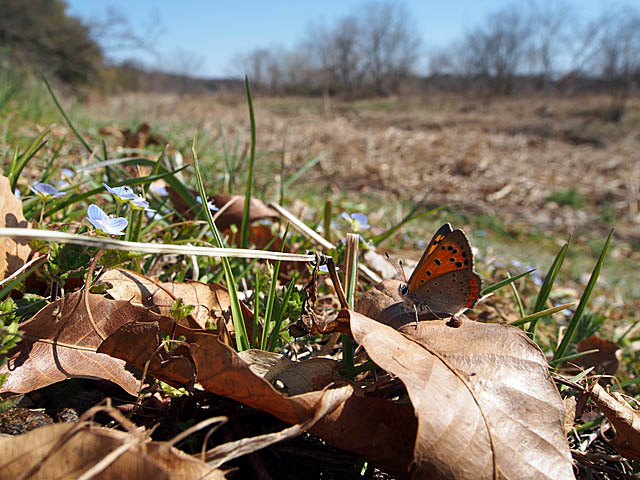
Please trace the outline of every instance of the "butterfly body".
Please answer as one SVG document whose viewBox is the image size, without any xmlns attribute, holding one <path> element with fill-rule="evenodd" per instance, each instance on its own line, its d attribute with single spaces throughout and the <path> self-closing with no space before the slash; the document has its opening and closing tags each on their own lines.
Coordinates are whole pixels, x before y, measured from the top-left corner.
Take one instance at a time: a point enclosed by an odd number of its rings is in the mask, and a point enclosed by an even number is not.
<svg viewBox="0 0 640 480">
<path fill-rule="evenodd" d="M 482 287 L 482 278 L 473 270 L 474 266 L 473 254 L 468 240 L 463 231 L 459 229 L 453 230 L 448 222 L 436 232 L 410 277 L 408 283 L 401 288 L 402 294 L 418 313 L 431 313 L 441 317 L 451 317 L 463 310 L 474 306 L 481 295 Z"/>
</svg>

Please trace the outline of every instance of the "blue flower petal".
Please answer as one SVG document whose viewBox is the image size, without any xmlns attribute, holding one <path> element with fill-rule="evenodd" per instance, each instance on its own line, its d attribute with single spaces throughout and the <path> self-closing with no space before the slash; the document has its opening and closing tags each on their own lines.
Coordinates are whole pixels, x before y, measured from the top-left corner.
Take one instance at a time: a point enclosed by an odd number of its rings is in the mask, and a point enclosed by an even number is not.
<svg viewBox="0 0 640 480">
<path fill-rule="evenodd" d="M 90 221 L 94 220 L 95 221 L 102 221 L 108 218 L 106 214 L 101 208 L 94 204 L 90 204 L 87 210 L 87 213 Z"/>
<path fill-rule="evenodd" d="M 55 198 L 66 195 L 64 192 L 60 192 L 53 186 L 47 183 L 40 182 L 36 182 L 32 185 L 29 185 L 29 188 L 35 193 L 44 198 L 50 197 Z"/>
<path fill-rule="evenodd" d="M 110 218 L 104 221 L 102 230 L 109 234 L 122 235 L 126 232 L 123 231 L 127 227 L 128 223 L 127 219 L 120 217 Z"/>
<path fill-rule="evenodd" d="M 110 187 L 105 183 L 102 184 L 107 190 L 110 193 L 118 197 L 122 200 L 129 201 L 127 200 L 132 200 L 137 197 L 137 196 L 130 187 L 126 186 L 114 187 Z"/>
<path fill-rule="evenodd" d="M 97 229 L 107 234 L 122 235 L 126 232 L 123 231 L 127 227 L 128 223 L 127 219 L 120 217 L 113 218 L 107 216 L 103 210 L 95 204 L 90 204 L 87 210 L 88 219 L 91 224 Z"/>
</svg>

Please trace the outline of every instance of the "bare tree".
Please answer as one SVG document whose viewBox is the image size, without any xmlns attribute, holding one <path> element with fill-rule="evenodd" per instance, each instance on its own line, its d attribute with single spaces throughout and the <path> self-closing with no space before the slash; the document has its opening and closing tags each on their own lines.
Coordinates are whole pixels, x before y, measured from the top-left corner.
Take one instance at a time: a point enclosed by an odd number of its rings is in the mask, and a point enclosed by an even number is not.
<svg viewBox="0 0 640 480">
<path fill-rule="evenodd" d="M 145 52 L 157 55 L 154 45 L 160 35 L 164 32 L 165 28 L 161 20 L 160 15 L 156 10 L 150 12 L 138 26 L 133 25 L 126 15 L 112 6 L 108 6 L 102 15 L 92 18 L 89 24 L 91 36 L 98 42 L 107 56 L 124 52 Z"/>
<path fill-rule="evenodd" d="M 600 34 L 595 44 L 595 49 L 593 55 L 592 66 L 605 83 L 611 95 L 612 101 L 610 116 L 613 121 L 618 121 L 624 113 L 626 102 L 633 86 L 640 81 L 640 11 L 629 7 L 625 7 L 617 11 L 605 13 L 598 21 L 600 26 Z"/>
<path fill-rule="evenodd" d="M 339 88 L 345 89 L 347 93 L 354 93 L 363 80 L 364 70 L 360 41 L 360 26 L 357 20 L 354 16 L 348 16 L 341 19 L 334 29 L 329 41 L 329 69 L 333 79 Z"/>
<path fill-rule="evenodd" d="M 342 17 L 331 28 L 318 22 L 309 26 L 304 40 L 299 47 L 288 51 L 282 50 L 276 55 L 266 49 L 257 49 L 236 59 L 236 64 L 243 73 L 248 73 L 254 84 L 264 86 L 271 85 L 271 92 L 277 84 L 279 90 L 301 92 L 340 92 L 349 96 L 360 95 L 365 92 L 383 94 L 396 92 L 401 81 L 411 73 L 418 57 L 418 50 L 421 40 L 405 8 L 399 3 L 373 1 L 364 5 L 356 13 Z"/>
<path fill-rule="evenodd" d="M 401 3 L 376 1 L 365 4 L 362 9 L 364 13 L 360 23 L 362 49 L 367 75 L 377 94 L 385 94 L 397 91 L 400 81 L 411 73 L 417 61 L 421 40 L 416 30 L 407 11 Z"/>
<path fill-rule="evenodd" d="M 530 11 L 531 45 L 530 55 L 531 59 L 531 67 L 533 72 L 537 71 L 540 77 L 542 89 L 549 90 L 554 76 L 558 73 L 559 65 L 558 65 L 560 54 L 569 50 L 569 37 L 568 28 L 570 19 L 575 19 L 576 15 L 563 0 L 532 0 L 529 5 Z"/>
<path fill-rule="evenodd" d="M 361 28 L 358 20 L 355 16 L 349 15 L 339 19 L 332 29 L 321 23 L 313 23 L 309 25 L 301 49 L 306 52 L 312 69 L 320 80 L 321 87 L 325 92 L 334 91 L 340 91 L 350 95 L 362 87 L 364 72 L 361 39 Z"/>
<path fill-rule="evenodd" d="M 530 48 L 529 44 L 531 36 L 530 21 L 513 5 L 504 9 L 490 16 L 486 25 L 471 32 L 467 35 L 463 43 L 463 48 L 467 73 L 474 77 L 487 80 L 494 93 L 512 93 L 516 76 L 525 66 L 526 53 Z"/>
<path fill-rule="evenodd" d="M 278 68 L 274 68 L 275 62 L 270 50 L 265 48 L 256 48 L 248 53 L 238 55 L 234 61 L 235 66 L 234 70 L 242 75 L 246 74 L 251 82 L 252 86 L 255 90 L 268 90 L 270 83 L 270 74 L 279 74 Z"/>
</svg>

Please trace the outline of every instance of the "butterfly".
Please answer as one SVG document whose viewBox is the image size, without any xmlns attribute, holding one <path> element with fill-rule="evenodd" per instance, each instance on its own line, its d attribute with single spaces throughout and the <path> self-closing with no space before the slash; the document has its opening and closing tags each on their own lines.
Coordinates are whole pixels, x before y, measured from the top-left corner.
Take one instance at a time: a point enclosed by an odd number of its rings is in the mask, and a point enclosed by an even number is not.
<svg viewBox="0 0 640 480">
<path fill-rule="evenodd" d="M 482 278 L 473 270 L 474 262 L 473 255 L 469 241 L 464 232 L 459 229 L 453 230 L 450 224 L 446 222 L 434 235 L 407 283 L 400 286 L 400 292 L 417 313 L 431 313 L 440 318 L 453 317 L 465 309 L 473 307 L 481 296 L 482 288 Z"/>
</svg>

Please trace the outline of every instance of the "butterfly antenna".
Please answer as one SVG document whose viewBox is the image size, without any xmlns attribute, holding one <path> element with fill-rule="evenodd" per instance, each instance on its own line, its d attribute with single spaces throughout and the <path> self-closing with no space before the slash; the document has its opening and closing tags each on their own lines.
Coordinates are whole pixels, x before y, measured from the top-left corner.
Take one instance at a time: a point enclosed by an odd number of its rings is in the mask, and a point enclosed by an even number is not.
<svg viewBox="0 0 640 480">
<path fill-rule="evenodd" d="M 400 259 L 397 264 L 392 261 L 389 254 L 385 250 L 385 257 L 394 268 L 399 276 L 405 284 L 408 283 L 403 267 L 403 263 Z"/>
<path fill-rule="evenodd" d="M 403 262 L 404 261 L 400 260 L 398 262 L 398 268 L 400 275 L 402 278 L 404 283 L 408 283 L 405 272 L 403 266 Z"/>
</svg>

